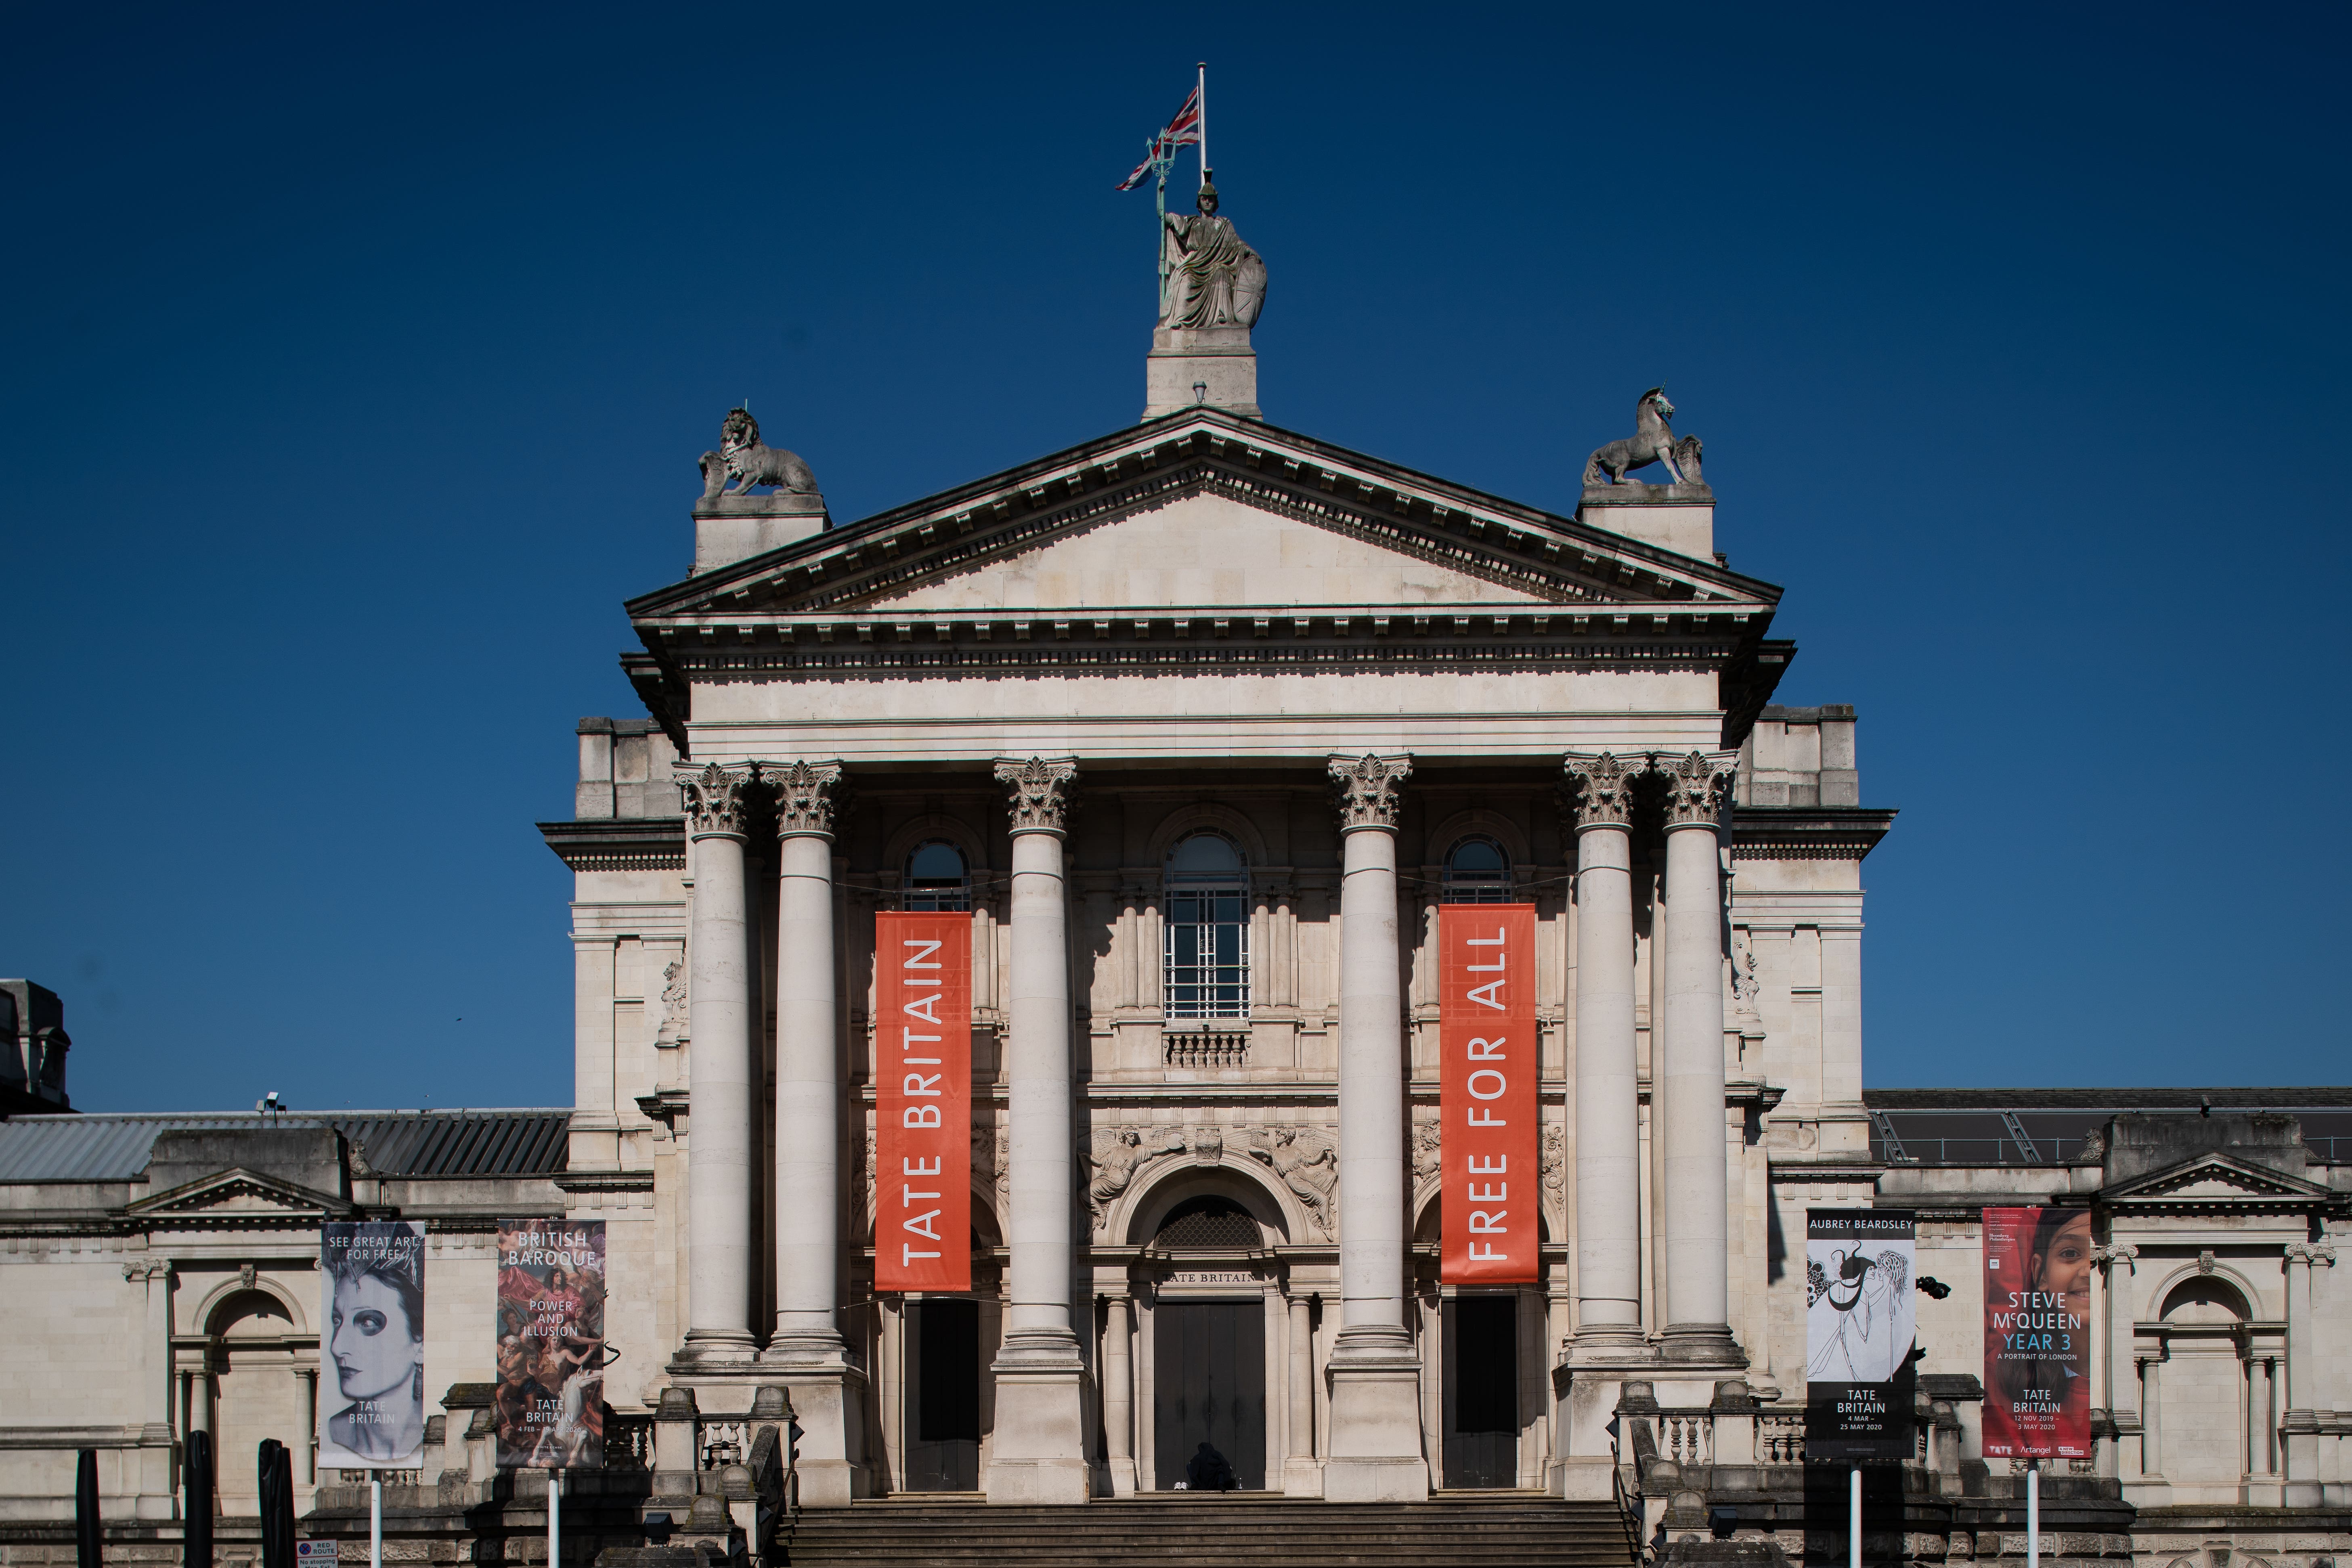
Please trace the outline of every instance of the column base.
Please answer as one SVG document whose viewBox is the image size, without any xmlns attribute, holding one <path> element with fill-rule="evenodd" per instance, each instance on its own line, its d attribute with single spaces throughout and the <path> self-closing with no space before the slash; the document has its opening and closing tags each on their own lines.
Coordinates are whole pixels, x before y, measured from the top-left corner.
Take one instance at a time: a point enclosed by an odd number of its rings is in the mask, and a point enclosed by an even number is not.
<svg viewBox="0 0 2352 1568">
<path fill-rule="evenodd" d="M 1076 1336 L 1066 1328 L 1009 1330 L 992 1370 L 994 1382 L 994 1421 L 982 1488 L 991 1504 L 1066 1506 L 1085 1504 L 1092 1498 L 1092 1467 L 1087 1456 L 1084 1415 L 1085 1372 Z"/>
<path fill-rule="evenodd" d="M 1341 1328 L 1328 1363 L 1330 1394 L 1330 1448 L 1322 1470 L 1323 1497 L 1335 1501 L 1423 1501 L 1430 1493 L 1430 1473 L 1422 1441 L 1418 1358 L 1408 1332 L 1402 1325 L 1359 1325 Z"/>
<path fill-rule="evenodd" d="M 1630 1462 L 1633 1447 L 1629 1431 L 1622 1435 L 1613 1453 L 1607 1427 L 1633 1390 L 1632 1405 L 1654 1407 L 1655 1354 L 1646 1343 L 1628 1345 L 1621 1333 L 1570 1338 L 1569 1363 L 1551 1369 L 1557 1449 L 1547 1465 L 1546 1489 L 1555 1497 L 1587 1500 L 1612 1497 L 1612 1474 L 1621 1460 Z"/>
<path fill-rule="evenodd" d="M 1746 1370 L 1750 1362 L 1726 1324 L 1668 1324 L 1657 1345 L 1657 1361 L 1682 1369 Z"/>
<path fill-rule="evenodd" d="M 797 1458 L 800 1500 L 804 1508 L 840 1508 L 872 1493 L 869 1468 L 863 1462 L 866 1447 L 863 1425 L 866 1375 L 848 1360 L 839 1335 L 809 1334 L 774 1340 L 757 1360 L 762 1383 L 781 1383 L 789 1393 L 793 1417 L 802 1428 Z"/>
<path fill-rule="evenodd" d="M 1108 1489 L 1111 1497 L 1121 1498 L 1136 1495 L 1138 1487 L 1136 1466 L 1132 1455 L 1109 1458 L 1105 1465 Z"/>
<path fill-rule="evenodd" d="M 690 1371 L 709 1365 L 728 1363 L 749 1364 L 757 1353 L 755 1342 L 748 1331 L 690 1331 L 669 1364 L 671 1371 Z"/>
<path fill-rule="evenodd" d="M 1318 1498 L 1323 1496 L 1323 1475 L 1321 1463 L 1309 1458 L 1292 1457 L 1285 1460 L 1282 1490 L 1286 1496 Z"/>
</svg>

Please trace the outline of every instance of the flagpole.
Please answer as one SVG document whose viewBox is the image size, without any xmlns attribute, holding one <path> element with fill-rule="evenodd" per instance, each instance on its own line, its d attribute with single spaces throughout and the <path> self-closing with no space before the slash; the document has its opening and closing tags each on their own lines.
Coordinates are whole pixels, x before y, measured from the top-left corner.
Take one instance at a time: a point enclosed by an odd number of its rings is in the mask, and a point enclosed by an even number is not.
<svg viewBox="0 0 2352 1568">
<path fill-rule="evenodd" d="M 1204 187 L 1209 182 L 1210 164 L 1206 137 L 1205 62 L 1199 62 L 1196 92 L 1200 107 L 1199 111 L 1199 159 L 1201 170 L 1201 183 Z"/>
</svg>

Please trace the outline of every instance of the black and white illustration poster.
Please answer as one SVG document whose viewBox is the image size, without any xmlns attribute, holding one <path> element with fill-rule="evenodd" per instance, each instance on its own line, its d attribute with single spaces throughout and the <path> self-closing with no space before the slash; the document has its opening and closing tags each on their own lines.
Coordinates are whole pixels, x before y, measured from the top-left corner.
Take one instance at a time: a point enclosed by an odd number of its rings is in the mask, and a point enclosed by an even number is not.
<svg viewBox="0 0 2352 1568">
<path fill-rule="evenodd" d="M 425 1225 L 420 1221 L 326 1222 L 321 1228 L 321 1365 L 318 1386 L 318 1466 L 321 1468 L 406 1468 L 418 1463 L 425 1428 Z"/>
<path fill-rule="evenodd" d="M 1910 1452 L 1915 1310 L 1916 1216 L 1908 1211 L 1868 1209 L 1814 1209 L 1808 1212 L 1806 1254 L 1808 1387 L 1806 1451 L 1807 1458 L 1848 1463 L 1867 1460 L 1899 1460 Z"/>
</svg>

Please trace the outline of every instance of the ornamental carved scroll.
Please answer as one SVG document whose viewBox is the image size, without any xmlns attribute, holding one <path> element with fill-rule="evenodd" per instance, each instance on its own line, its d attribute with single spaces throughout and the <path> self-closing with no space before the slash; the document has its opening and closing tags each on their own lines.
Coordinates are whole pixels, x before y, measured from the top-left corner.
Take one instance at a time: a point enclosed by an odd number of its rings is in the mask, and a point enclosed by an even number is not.
<svg viewBox="0 0 2352 1568">
<path fill-rule="evenodd" d="M 1644 770 L 1640 758 L 1630 763 L 1606 752 L 1596 754 L 1570 753 L 1564 758 L 1565 785 L 1579 826 L 1627 826 L 1631 820 L 1636 780 Z"/>
<path fill-rule="evenodd" d="M 1024 760 L 998 761 L 993 775 L 1008 790 L 1011 832 L 1064 831 L 1074 800 L 1077 771 L 1075 758 L 1048 759 L 1034 757 Z"/>
<path fill-rule="evenodd" d="M 1668 828 L 1690 826 L 1716 826 L 1730 798 L 1738 753 L 1692 752 L 1680 756 L 1652 754 L 1651 766 L 1667 784 L 1665 823 Z"/>
<path fill-rule="evenodd" d="M 847 793 L 842 765 L 836 762 L 813 763 L 798 760 L 761 764 L 761 776 L 773 794 L 776 808 L 776 830 L 779 837 L 803 836 L 832 836 L 835 814 Z"/>
<path fill-rule="evenodd" d="M 1343 832 L 1362 828 L 1395 828 L 1402 786 L 1412 772 L 1411 756 L 1366 754 L 1360 757 L 1338 755 L 1329 758 L 1328 767 Z"/>
<path fill-rule="evenodd" d="M 744 818 L 757 775 L 756 769 L 749 765 L 730 766 L 710 763 L 698 768 L 687 763 L 676 766 L 673 776 L 680 788 L 689 837 L 740 836 L 744 832 Z"/>
</svg>

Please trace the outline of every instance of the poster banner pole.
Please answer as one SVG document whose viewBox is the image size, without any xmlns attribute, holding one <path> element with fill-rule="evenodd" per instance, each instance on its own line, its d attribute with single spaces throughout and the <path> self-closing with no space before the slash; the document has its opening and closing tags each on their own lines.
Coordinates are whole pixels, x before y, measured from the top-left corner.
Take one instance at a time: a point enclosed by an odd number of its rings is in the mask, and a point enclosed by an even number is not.
<svg viewBox="0 0 2352 1568">
<path fill-rule="evenodd" d="M 1850 1568 L 1863 1568 L 1863 1469 L 1857 1463 L 1850 1468 L 1849 1510 Z"/>
<path fill-rule="evenodd" d="M 549 1568 L 557 1568 L 561 1561 L 561 1503 L 563 1470 L 551 1468 L 548 1472 L 548 1559 Z"/>
<path fill-rule="evenodd" d="M 2026 1484 L 2028 1549 L 2028 1568 L 2039 1568 L 2039 1489 L 2040 1459 L 2028 1460 Z"/>
<path fill-rule="evenodd" d="M 371 1521 L 370 1557 L 371 1568 L 382 1568 L 383 1562 L 382 1521 L 382 1480 L 380 1472 L 371 1472 Z"/>
</svg>

